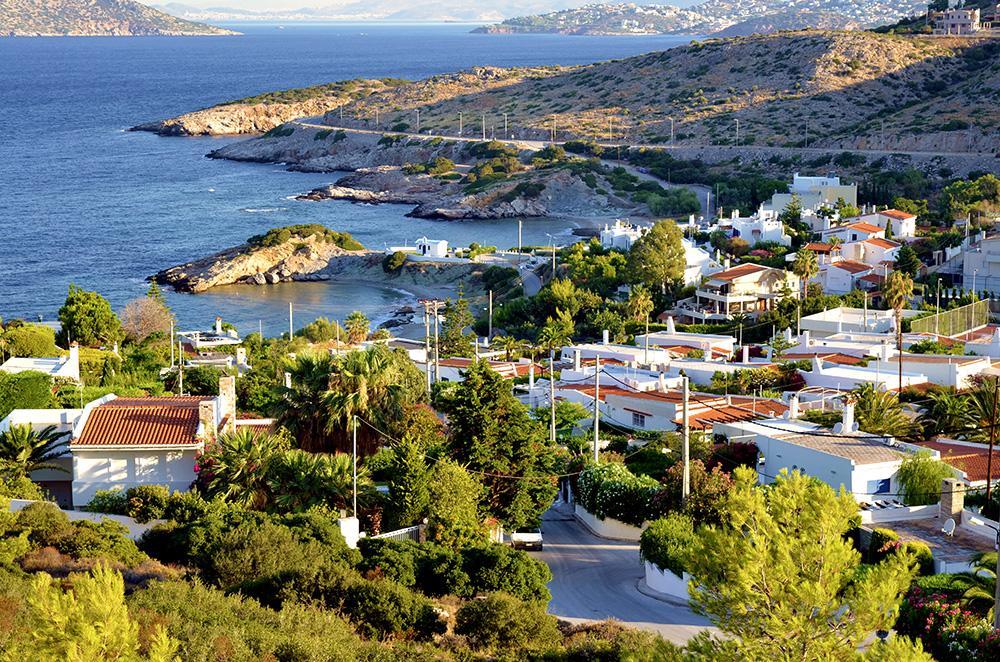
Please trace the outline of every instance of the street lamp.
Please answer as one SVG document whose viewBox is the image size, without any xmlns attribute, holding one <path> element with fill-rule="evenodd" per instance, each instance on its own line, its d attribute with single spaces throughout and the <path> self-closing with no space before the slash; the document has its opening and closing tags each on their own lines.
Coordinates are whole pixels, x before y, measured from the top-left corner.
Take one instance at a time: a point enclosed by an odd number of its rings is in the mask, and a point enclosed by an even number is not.
<svg viewBox="0 0 1000 662">
<path fill-rule="evenodd" d="M 551 251 L 552 273 L 552 280 L 556 279 L 555 278 L 556 272 L 556 258 L 554 238 L 553 234 L 546 233 L 546 236 L 550 238 L 551 244 Z"/>
<path fill-rule="evenodd" d="M 976 276 L 978 272 L 978 269 L 974 269 L 972 283 L 972 294 L 975 295 L 976 287 Z"/>
</svg>

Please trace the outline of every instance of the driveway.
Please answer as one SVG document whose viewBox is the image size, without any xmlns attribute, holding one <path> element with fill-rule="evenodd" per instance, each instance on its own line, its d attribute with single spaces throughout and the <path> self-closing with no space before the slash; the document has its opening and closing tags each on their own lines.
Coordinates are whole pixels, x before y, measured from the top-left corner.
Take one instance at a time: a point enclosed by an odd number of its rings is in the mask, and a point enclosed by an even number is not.
<svg viewBox="0 0 1000 662">
<path fill-rule="evenodd" d="M 544 544 L 543 552 L 532 552 L 532 556 L 548 563 L 554 578 L 548 585 L 553 596 L 548 609 L 551 614 L 573 623 L 614 619 L 632 627 L 655 632 L 675 643 L 682 644 L 705 629 L 715 630 L 707 620 L 683 606 L 648 597 L 637 590 L 637 584 L 644 575 L 637 543 L 612 541 L 598 538 L 573 518 L 571 507 L 558 503 L 544 515 L 542 525 Z"/>
</svg>

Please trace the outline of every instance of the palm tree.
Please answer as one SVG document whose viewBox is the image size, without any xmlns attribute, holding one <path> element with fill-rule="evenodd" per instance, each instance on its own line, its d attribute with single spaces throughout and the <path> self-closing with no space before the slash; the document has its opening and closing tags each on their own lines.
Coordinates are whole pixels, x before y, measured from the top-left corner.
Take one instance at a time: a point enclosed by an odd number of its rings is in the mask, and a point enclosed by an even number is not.
<svg viewBox="0 0 1000 662">
<path fill-rule="evenodd" d="M 977 427 L 977 417 L 975 409 L 970 399 L 950 391 L 929 393 L 929 403 L 920 414 L 916 422 L 922 427 L 925 438 L 929 438 L 940 434 L 957 435 L 963 435 L 963 430 L 970 429 Z M 988 411 L 992 412 L 992 403 Z M 990 393 L 990 401 L 993 393 Z"/>
<path fill-rule="evenodd" d="M 280 512 L 301 512 L 317 506 L 324 506 L 334 510 L 345 508 L 352 502 L 353 484 L 353 462 L 350 454 L 316 454 L 294 449 L 281 454 L 271 465 L 268 472 L 267 481 L 272 497 L 271 508 Z M 358 467 L 358 484 L 359 496 L 370 494 L 372 486 L 367 470 L 362 466 Z"/>
<path fill-rule="evenodd" d="M 198 481 L 209 496 L 218 496 L 229 502 L 248 509 L 264 509 L 268 503 L 267 478 L 271 464 L 288 445 L 278 436 L 241 428 L 235 431 L 220 435 L 199 460 L 197 469 L 199 477 Z"/>
<path fill-rule="evenodd" d="M 964 604 L 971 607 L 988 608 L 988 612 L 986 618 L 988 622 L 994 622 L 994 608 L 997 576 L 996 572 L 997 562 L 997 552 L 983 552 L 976 555 L 972 564 L 972 571 L 964 574 L 972 584 L 969 588 L 964 591 L 962 598 Z"/>
<path fill-rule="evenodd" d="M 348 342 L 352 344 L 358 344 L 364 341 L 368 336 L 370 332 L 370 321 L 361 311 L 353 311 L 345 320 L 344 327 L 347 334 Z"/>
<path fill-rule="evenodd" d="M 991 430 L 996 423 L 997 414 L 1000 410 L 1000 403 L 996 402 L 997 383 L 992 379 L 981 383 L 970 393 L 968 401 L 973 430 L 970 435 L 974 439 L 984 441 L 989 439 Z"/>
<path fill-rule="evenodd" d="M 32 472 L 43 469 L 51 469 L 66 472 L 66 469 L 52 463 L 65 454 L 69 443 L 69 432 L 58 432 L 55 426 L 48 426 L 36 432 L 31 425 L 13 425 L 0 433 L 0 462 L 26 476 Z"/>
<path fill-rule="evenodd" d="M 896 437 L 906 437 L 911 433 L 913 425 L 903 412 L 897 394 L 880 390 L 872 383 L 865 383 L 854 391 L 856 418 L 861 431 L 875 435 L 884 435 Z"/>
<path fill-rule="evenodd" d="M 801 286 L 801 297 L 804 301 L 806 294 L 808 281 L 819 273 L 818 263 L 816 255 L 813 251 L 807 249 L 803 249 L 798 251 L 792 265 L 792 272 L 800 278 Z"/>
<path fill-rule="evenodd" d="M 645 350 L 644 362 L 648 364 L 649 360 L 648 349 L 649 351 L 649 330 L 650 314 L 654 308 L 654 303 L 649 291 L 641 285 L 637 285 L 632 288 L 626 307 L 630 315 L 637 321 L 644 321 L 645 325 Z"/>
<path fill-rule="evenodd" d="M 366 454 L 376 451 L 382 439 L 380 434 L 370 427 L 392 434 L 404 415 L 406 406 L 413 403 L 414 395 L 404 384 L 400 370 L 390 348 L 380 344 L 360 351 L 351 352 L 339 358 L 330 377 L 328 389 L 322 394 L 322 403 L 325 414 L 325 431 L 336 435 L 338 442 L 334 447 L 346 450 L 350 448 L 348 441 L 353 430 L 355 416 L 360 417 L 366 424 L 358 427 L 359 443 Z"/>
<path fill-rule="evenodd" d="M 883 287 L 882 295 L 887 304 L 894 312 L 897 335 L 898 365 L 898 389 L 902 392 L 903 354 L 902 339 L 903 335 L 902 324 L 902 311 L 909 305 L 909 301 L 913 294 L 913 280 L 906 274 L 900 271 L 893 271 L 888 277 Z"/>
<path fill-rule="evenodd" d="M 327 410 L 324 401 L 324 395 L 329 387 L 331 375 L 335 366 L 335 360 L 328 355 L 315 355 L 305 354 L 300 356 L 286 366 L 290 377 L 290 386 L 282 386 L 277 389 L 278 396 L 274 410 L 277 423 L 290 431 L 296 439 L 299 446 L 308 450 L 320 450 L 330 446 L 331 439 L 326 427 Z"/>
<path fill-rule="evenodd" d="M 493 343 L 497 345 L 505 354 L 505 360 L 510 361 L 514 360 L 524 348 L 524 342 L 512 336 L 502 336 L 494 338 Z"/>
</svg>

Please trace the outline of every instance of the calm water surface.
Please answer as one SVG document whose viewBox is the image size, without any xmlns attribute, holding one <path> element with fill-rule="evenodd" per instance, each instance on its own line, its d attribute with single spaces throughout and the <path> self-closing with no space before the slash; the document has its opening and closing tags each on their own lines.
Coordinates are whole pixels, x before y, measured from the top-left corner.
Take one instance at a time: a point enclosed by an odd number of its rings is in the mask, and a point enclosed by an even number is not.
<svg viewBox="0 0 1000 662">
<path fill-rule="evenodd" d="M 289 197 L 331 181 L 331 175 L 285 172 L 280 166 L 212 161 L 203 155 L 231 140 L 218 138 L 167 138 L 123 131 L 129 126 L 260 92 L 358 77 L 397 77 L 415 79 L 477 65 L 577 64 L 661 50 L 688 40 L 682 37 L 591 37 L 472 35 L 464 25 L 341 25 L 233 26 L 247 34 L 231 38 L 60 38 L 0 39 L 0 317 L 54 317 L 70 282 L 102 292 L 118 309 L 147 288 L 143 278 L 160 269 L 240 243 L 251 235 L 279 225 L 317 222 L 351 233 L 370 248 L 427 235 L 462 244 L 472 241 L 503 246 L 516 245 L 516 221 L 446 223 L 405 218 L 406 207 L 298 202 Z M 306 283 L 263 288 L 229 288 L 205 295 L 168 295 L 182 326 L 205 326 L 219 313 L 246 332 L 257 328 L 259 319 L 273 333 L 287 327 L 287 301 L 295 302 L 301 324 L 319 315 L 342 317 L 357 308 L 378 319 L 409 297 L 393 289 L 344 284 Z M 529 220 L 524 225 L 524 243 L 544 243 L 546 233 L 571 231 L 572 222 Z"/>
</svg>

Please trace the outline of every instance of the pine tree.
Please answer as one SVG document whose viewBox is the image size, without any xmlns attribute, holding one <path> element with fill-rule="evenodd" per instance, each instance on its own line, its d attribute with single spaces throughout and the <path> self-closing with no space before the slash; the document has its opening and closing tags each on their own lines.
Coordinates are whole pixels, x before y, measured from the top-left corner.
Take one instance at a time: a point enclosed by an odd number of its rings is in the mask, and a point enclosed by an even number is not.
<svg viewBox="0 0 1000 662">
<path fill-rule="evenodd" d="M 445 320 L 442 326 L 442 335 L 440 343 L 442 355 L 446 357 L 451 356 L 469 357 L 474 355 L 472 336 L 466 335 L 465 330 L 474 324 L 474 318 L 469 308 L 468 302 L 464 296 L 464 292 L 460 290 L 457 299 L 453 302 L 449 300 L 444 310 Z"/>
<path fill-rule="evenodd" d="M 911 277 L 915 277 L 921 266 L 921 263 L 914 249 L 908 244 L 904 244 L 898 251 L 894 266 L 894 269 L 904 273 Z"/>
<path fill-rule="evenodd" d="M 683 279 L 687 263 L 686 256 L 682 241 L 684 235 L 674 221 L 661 221 L 656 224 L 632 246 L 628 256 L 627 270 L 633 283 L 642 283 L 660 288 L 661 293 L 665 293 L 668 284 Z"/>
<path fill-rule="evenodd" d="M 390 468 L 391 477 L 388 483 L 389 495 L 397 520 L 398 526 L 403 527 L 414 525 L 422 520 L 428 513 L 430 498 L 429 488 L 430 470 L 421 447 L 415 442 L 405 438 L 393 448 L 394 458 Z"/>
</svg>

